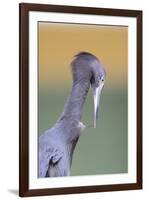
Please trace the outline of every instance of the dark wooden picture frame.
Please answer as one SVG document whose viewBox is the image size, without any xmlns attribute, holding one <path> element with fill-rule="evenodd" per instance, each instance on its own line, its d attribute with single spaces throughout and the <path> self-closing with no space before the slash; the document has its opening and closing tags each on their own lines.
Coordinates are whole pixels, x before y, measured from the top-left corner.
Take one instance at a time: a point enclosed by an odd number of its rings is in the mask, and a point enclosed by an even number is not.
<svg viewBox="0 0 146 200">
<path fill-rule="evenodd" d="M 52 195 L 63 194 L 80 193 L 101 192 L 110 191 L 125 190 L 129 190 L 142 189 L 142 11 L 134 10 L 124 10 L 116 9 L 96 8 L 82 7 L 64 6 L 50 5 L 38 4 L 33 4 L 21 3 L 19 6 L 19 69 L 19 117 L 20 115 L 19 124 L 19 170 L 20 168 L 19 177 L 19 194 L 21 197 L 43 195 Z M 67 13 L 86 14 L 112 16 L 135 17 L 137 21 L 137 70 L 137 147 L 136 145 L 137 151 L 137 173 L 137 182 L 135 183 L 118 184 L 110 185 L 85 186 L 73 187 L 56 188 L 40 189 L 29 189 L 29 144 L 28 146 L 29 138 L 29 46 L 29 11 L 52 12 Z"/>
</svg>

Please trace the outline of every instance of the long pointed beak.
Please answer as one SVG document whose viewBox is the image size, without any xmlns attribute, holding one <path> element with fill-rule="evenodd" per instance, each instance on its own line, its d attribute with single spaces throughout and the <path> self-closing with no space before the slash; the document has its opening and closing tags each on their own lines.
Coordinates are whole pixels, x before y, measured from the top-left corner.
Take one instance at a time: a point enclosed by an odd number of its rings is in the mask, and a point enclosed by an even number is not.
<svg viewBox="0 0 146 200">
<path fill-rule="evenodd" d="M 93 93 L 94 107 L 94 128 L 96 128 L 97 120 L 98 119 L 99 105 L 100 97 L 103 86 L 104 85 L 100 85 L 97 87 L 93 88 Z"/>
</svg>

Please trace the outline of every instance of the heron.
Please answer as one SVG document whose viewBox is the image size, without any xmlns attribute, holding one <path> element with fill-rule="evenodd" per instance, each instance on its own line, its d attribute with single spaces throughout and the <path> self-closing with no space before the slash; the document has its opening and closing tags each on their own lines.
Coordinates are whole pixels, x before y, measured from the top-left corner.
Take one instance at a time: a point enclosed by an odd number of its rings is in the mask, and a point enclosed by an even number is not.
<svg viewBox="0 0 146 200">
<path fill-rule="evenodd" d="M 94 108 L 94 128 L 96 128 L 96 124 L 98 117 L 100 96 L 105 82 L 105 70 L 103 65 L 99 59 L 94 55 L 88 52 L 80 52 L 75 55 L 71 63 L 73 83 L 72 87 L 71 92 L 64 107 L 63 111 L 54 125 L 49 129 L 44 132 L 39 138 L 39 166 L 38 175 L 41 179 L 41 177 L 56 177 L 69 176 L 71 169 L 73 155 L 76 145 L 80 136 L 84 130 L 86 126 L 81 122 L 82 112 L 83 106 L 89 90 L 90 86 L 91 86 L 93 92 Z"/>
</svg>

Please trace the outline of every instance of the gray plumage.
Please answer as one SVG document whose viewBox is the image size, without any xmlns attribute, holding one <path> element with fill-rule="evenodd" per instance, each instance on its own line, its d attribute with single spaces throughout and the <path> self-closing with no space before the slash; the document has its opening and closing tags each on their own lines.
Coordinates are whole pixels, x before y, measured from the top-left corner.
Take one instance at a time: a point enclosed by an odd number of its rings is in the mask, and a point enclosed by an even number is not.
<svg viewBox="0 0 146 200">
<path fill-rule="evenodd" d="M 99 98 L 95 98 L 99 96 L 104 84 L 105 72 L 103 66 L 99 60 L 93 55 L 89 53 L 85 52 L 81 52 L 75 56 L 71 64 L 72 70 L 73 80 L 73 84 L 72 88 L 71 93 L 65 105 L 64 110 L 57 121 L 52 128 L 45 131 L 39 138 L 39 177 L 50 177 L 69 176 L 72 162 L 73 153 L 78 140 L 81 133 L 85 127 L 81 121 L 81 116 L 83 105 L 85 101 L 90 85 L 90 83 L 93 90 L 94 100 L 98 99 L 99 104 Z M 95 108 L 94 117 L 97 118 L 98 106 L 94 101 Z M 94 122 L 94 126 L 96 126 L 96 122 Z M 97 88 L 100 89 L 98 92 Z"/>
</svg>

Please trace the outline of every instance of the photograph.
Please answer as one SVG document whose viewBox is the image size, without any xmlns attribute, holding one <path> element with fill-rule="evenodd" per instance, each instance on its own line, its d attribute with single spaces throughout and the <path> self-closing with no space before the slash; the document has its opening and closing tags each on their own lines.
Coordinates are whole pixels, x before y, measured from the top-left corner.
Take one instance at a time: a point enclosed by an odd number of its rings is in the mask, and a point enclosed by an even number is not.
<svg viewBox="0 0 146 200">
<path fill-rule="evenodd" d="M 125 173 L 128 171 L 127 152 L 127 142 L 128 138 L 127 131 L 127 94 L 128 42 L 128 28 L 125 26 L 120 26 L 90 25 L 38 22 L 38 38 L 39 46 L 38 53 L 39 63 L 38 68 L 39 86 L 38 90 L 39 99 L 38 108 L 39 112 L 38 116 L 39 122 L 39 177 L 46 177 L 105 174 L 120 173 Z"/>
</svg>

